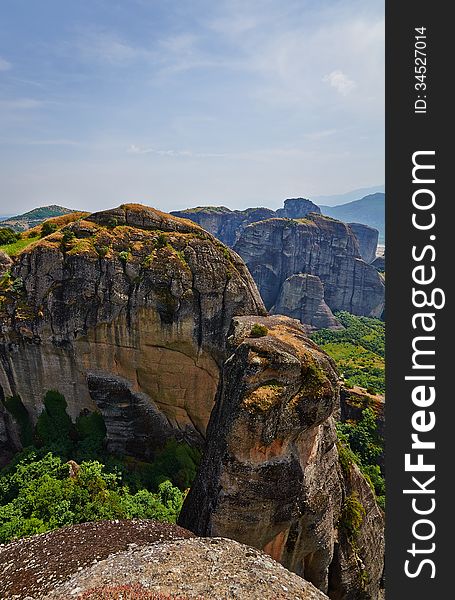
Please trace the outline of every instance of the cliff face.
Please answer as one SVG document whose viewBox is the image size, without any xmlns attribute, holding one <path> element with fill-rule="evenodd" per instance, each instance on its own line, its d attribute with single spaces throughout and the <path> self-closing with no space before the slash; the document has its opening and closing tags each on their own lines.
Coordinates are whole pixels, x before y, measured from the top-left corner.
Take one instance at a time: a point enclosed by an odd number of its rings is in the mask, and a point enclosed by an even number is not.
<svg viewBox="0 0 455 600">
<path fill-rule="evenodd" d="M 272 308 L 270 312 L 276 314 L 282 314 L 297 319 L 306 325 L 309 330 L 325 328 L 335 329 L 342 327 L 334 316 L 324 299 L 324 287 L 318 276 L 300 273 L 288 277 L 283 283 L 276 303 Z"/>
<path fill-rule="evenodd" d="M 29 247 L 15 260 L 10 281 L 4 282 L 1 301 L 2 332 L 0 339 L 0 386 L 4 397 L 19 395 L 33 421 L 41 413 L 44 392 L 55 388 L 65 396 L 71 417 L 76 418 L 82 409 L 100 409 L 106 420 L 108 439 L 115 449 L 125 451 L 140 447 L 145 455 L 172 434 L 187 437 L 194 442 L 203 438 L 218 384 L 220 363 L 224 360 L 225 336 L 232 317 L 238 314 L 264 314 L 264 308 L 252 278 L 239 257 L 193 223 L 138 205 L 125 206 L 79 219 Z"/>
<path fill-rule="evenodd" d="M 382 313 L 384 305 L 384 284 L 374 267 L 365 263 L 360 256 L 358 242 L 347 224 L 312 213 L 302 220 L 272 219 L 255 223 L 244 229 L 235 249 L 245 261 L 258 286 L 266 307 L 270 309 L 278 301 L 284 282 L 294 274 L 304 273 L 318 276 L 324 286 L 324 300 L 332 311 L 345 310 L 354 314 L 379 317 Z"/>
<path fill-rule="evenodd" d="M 250 208 L 243 211 L 237 210 L 233 211 L 225 207 L 199 207 L 194 209 L 188 209 L 181 211 L 173 211 L 171 214 L 175 216 L 191 220 L 213 235 L 225 244 L 231 247 L 235 244 L 244 228 L 255 221 L 267 219 L 276 215 L 273 210 L 265 208 Z"/>
<path fill-rule="evenodd" d="M 296 321 L 283 317 L 240 317 L 235 319 L 230 338 L 232 353 L 224 365 L 216 405 L 207 431 L 207 447 L 196 479 L 185 502 L 179 523 L 201 535 L 225 536 L 261 549 L 335 599 L 354 600 L 378 598 L 383 565 L 383 516 L 375 501 L 374 494 L 355 465 L 341 465 L 337 449 L 333 413 L 339 402 L 338 380 L 331 360 L 306 337 L 303 329 Z M 360 521 L 352 525 L 345 509 L 354 500 L 363 506 Z M 262 331 L 262 337 L 255 337 L 257 331 Z"/>
<path fill-rule="evenodd" d="M 301 198 L 293 198 L 284 200 L 284 207 L 276 211 L 276 216 L 282 218 L 287 218 L 294 219 L 305 218 L 309 213 L 313 212 L 317 214 L 321 214 L 321 209 L 309 199 Z"/>
<path fill-rule="evenodd" d="M 365 224 L 355 223 L 349 223 L 349 226 L 357 239 L 359 244 L 359 251 L 362 258 L 366 263 L 371 263 L 375 260 L 378 242 L 379 234 L 378 230 Z"/>
<path fill-rule="evenodd" d="M 199 207 L 192 209 L 188 209 L 181 211 L 174 211 L 170 214 L 193 221 L 212 234 L 228 246 L 233 247 L 238 240 L 243 230 L 250 224 L 272 218 L 276 217 L 293 218 L 302 218 L 307 216 L 310 212 L 321 213 L 319 207 L 309 200 L 303 198 L 285 199 L 284 207 L 276 211 L 266 208 L 248 208 L 242 211 L 238 210 L 233 211 L 225 207 Z"/>
</svg>

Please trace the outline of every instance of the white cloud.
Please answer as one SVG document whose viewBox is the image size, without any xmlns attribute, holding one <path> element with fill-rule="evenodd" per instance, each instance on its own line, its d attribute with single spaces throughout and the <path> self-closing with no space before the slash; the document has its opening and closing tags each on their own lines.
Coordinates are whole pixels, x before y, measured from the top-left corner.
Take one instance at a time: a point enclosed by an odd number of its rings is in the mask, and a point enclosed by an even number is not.
<svg viewBox="0 0 455 600">
<path fill-rule="evenodd" d="M 12 68 L 12 64 L 4 58 L 0 57 L 0 71 L 6 71 L 11 69 Z"/>
<path fill-rule="evenodd" d="M 191 158 L 213 158 L 226 157 L 227 155 L 223 153 L 216 153 L 196 152 L 188 150 L 160 149 L 147 147 L 143 148 L 132 143 L 127 149 L 128 154 L 144 155 L 145 154 L 154 154 L 160 156 Z"/>
<path fill-rule="evenodd" d="M 30 98 L 16 98 L 18 99 L 4 100 L 0 100 L 0 107 L 5 109 L 16 110 L 28 110 L 38 108 L 44 105 L 45 103 L 41 101 Z"/>
<path fill-rule="evenodd" d="M 149 58 L 149 52 L 142 48 L 133 46 L 116 34 L 108 31 L 93 30 L 80 33 L 74 41 L 69 45 L 73 48 L 75 47 L 81 57 L 85 60 L 109 64 L 115 66 L 127 66 L 139 58 Z"/>
<path fill-rule="evenodd" d="M 330 86 L 334 88 L 337 92 L 343 96 L 347 96 L 356 86 L 356 83 L 350 79 L 347 75 L 340 70 L 336 70 L 323 77 L 323 81 L 329 83 Z"/>
</svg>

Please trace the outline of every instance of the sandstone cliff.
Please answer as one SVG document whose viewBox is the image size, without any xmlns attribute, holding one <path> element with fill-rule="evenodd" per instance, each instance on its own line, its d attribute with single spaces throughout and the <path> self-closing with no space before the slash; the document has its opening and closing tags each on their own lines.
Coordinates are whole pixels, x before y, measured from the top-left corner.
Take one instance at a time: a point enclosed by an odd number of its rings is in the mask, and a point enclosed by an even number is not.
<svg viewBox="0 0 455 600">
<path fill-rule="evenodd" d="M 257 284 L 265 305 L 269 309 L 275 305 L 280 295 L 284 281 L 295 274 L 304 273 L 318 276 L 324 286 L 324 300 L 332 311 L 344 310 L 357 315 L 380 317 L 384 306 L 384 284 L 374 267 L 369 265 L 360 257 L 358 242 L 348 225 L 333 219 L 312 213 L 305 219 L 296 220 L 282 219 L 271 219 L 255 223 L 245 228 L 234 248 L 244 260 Z"/>
<path fill-rule="evenodd" d="M 244 228 L 250 224 L 275 217 L 296 218 L 302 218 L 307 216 L 310 212 L 321 213 L 319 207 L 309 200 L 303 198 L 285 199 L 284 207 L 275 211 L 267 208 L 248 208 L 244 210 L 231 210 L 225 207 L 200 207 L 178 211 L 174 211 L 170 214 L 193 221 L 212 234 L 228 246 L 233 247 L 238 240 Z"/>
<path fill-rule="evenodd" d="M 338 379 L 332 362 L 305 334 L 303 327 L 296 321 L 283 317 L 240 317 L 235 319 L 230 338 L 232 354 L 225 362 L 216 403 L 207 432 L 207 447 L 196 479 L 185 502 L 179 523 L 200 535 L 225 536 L 261 549 L 336 600 L 378 599 L 383 568 L 383 515 L 376 503 L 374 493 L 355 466 L 339 459 L 333 416 L 339 401 Z"/>
<path fill-rule="evenodd" d="M 68 216 L 58 231 L 31 245 L 18 256 L 1 290 L 0 391 L 4 398 L 19 395 L 33 421 L 41 413 L 44 392 L 55 388 L 65 396 L 69 414 L 75 419 L 84 408 L 101 410 L 106 421 L 108 442 L 116 451 L 149 453 L 167 437 L 180 435 L 195 443 L 203 440 L 218 384 L 220 365 L 224 359 L 225 336 L 233 316 L 241 314 L 264 314 L 264 308 L 252 278 L 239 257 L 193 223 L 138 205 L 125 205 L 119 208 L 76 218 L 73 223 Z"/>
</svg>

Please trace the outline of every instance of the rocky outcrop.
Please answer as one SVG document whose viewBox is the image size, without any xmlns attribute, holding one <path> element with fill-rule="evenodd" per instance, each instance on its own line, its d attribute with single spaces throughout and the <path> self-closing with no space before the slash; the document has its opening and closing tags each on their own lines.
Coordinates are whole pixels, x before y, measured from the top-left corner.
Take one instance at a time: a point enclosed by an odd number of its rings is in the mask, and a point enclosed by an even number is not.
<svg viewBox="0 0 455 600">
<path fill-rule="evenodd" d="M 358 241 L 360 255 L 365 262 L 372 263 L 376 256 L 379 234 L 378 230 L 365 224 L 355 223 L 348 223 Z"/>
<path fill-rule="evenodd" d="M 192 538 L 172 541 L 165 541 L 138 548 L 133 546 L 129 550 L 115 554 L 77 573 L 68 581 L 46 596 L 45 600 L 65 600 L 70 597 L 83 598 L 95 598 L 102 592 L 136 591 L 135 598 L 196 600 L 207 599 L 226 600 L 230 599 L 247 600 L 328 600 L 326 596 L 309 583 L 285 569 L 268 556 L 248 546 L 223 538 L 200 539 Z"/>
<path fill-rule="evenodd" d="M 384 272 L 385 270 L 385 255 L 381 256 L 377 256 L 371 263 L 374 268 L 379 272 Z"/>
<path fill-rule="evenodd" d="M 12 266 L 13 262 L 11 258 L 4 252 L 0 250 L 0 276 L 4 275 L 10 268 Z"/>
<path fill-rule="evenodd" d="M 276 217 L 295 219 L 305 218 L 309 213 L 313 212 L 317 214 L 321 214 L 321 209 L 309 199 L 301 198 L 292 198 L 284 201 L 284 207 L 276 211 Z"/>
<path fill-rule="evenodd" d="M 305 218 L 310 212 L 321 213 L 319 207 L 309 200 L 303 198 L 285 199 L 284 207 L 275 211 L 267 208 L 248 208 L 244 210 L 231 210 L 225 207 L 210 206 L 206 207 L 198 207 L 181 211 L 174 211 L 170 214 L 183 218 L 190 219 L 212 234 L 228 246 L 233 247 L 238 240 L 243 230 L 250 224 L 275 217 L 292 218 Z"/>
<path fill-rule="evenodd" d="M 305 329 L 294 319 L 275 317 L 235 317 L 229 339 L 232 353 L 224 365 L 216 404 L 208 426 L 206 450 L 197 477 L 186 499 L 179 523 L 198 534 L 228 537 L 263 550 L 285 566 L 305 578 L 332 598 L 347 600 L 378 599 L 383 565 L 383 515 L 376 503 L 374 493 L 354 465 L 341 465 L 337 448 L 335 427 L 332 415 L 339 403 L 338 378 L 331 360 L 305 335 Z M 346 507 L 351 501 L 361 505 L 361 519 L 353 525 Z"/>
<path fill-rule="evenodd" d="M 213 405 L 221 365 L 225 358 L 225 337 L 233 316 L 241 314 L 264 314 L 264 308 L 254 283 L 242 260 L 195 224 L 140 205 L 126 205 L 115 209 L 80 218 L 30 246 L 16 259 L 7 288 L 1 292 L 0 383 L 4 397 L 19 395 L 33 422 L 43 409 L 43 394 L 51 388 L 64 394 L 72 419 L 84 409 L 101 410 L 108 425 L 108 439 L 121 445 L 136 435 L 146 455 L 167 436 L 178 436 L 202 441 Z"/>
<path fill-rule="evenodd" d="M 216 237 L 226 245 L 233 247 L 245 227 L 250 224 L 257 221 L 267 219 L 275 216 L 275 211 L 265 208 L 249 208 L 243 211 L 237 210 L 231 210 L 225 207 L 199 207 L 192 209 L 188 209 L 181 211 L 173 211 L 171 214 L 175 216 L 191 220 Z"/>
<path fill-rule="evenodd" d="M 75 574 L 89 570 L 93 564 L 125 551 L 132 546 L 137 549 L 156 543 L 160 543 L 193 537 L 192 533 L 176 525 L 145 519 L 143 520 L 128 520 L 100 521 L 63 527 L 49 532 L 20 539 L 0 546 L 0 597 L 4 600 L 11 598 L 22 600 L 27 598 L 40 599 L 67 581 Z M 70 593 L 66 598 L 76 596 Z"/>
<path fill-rule="evenodd" d="M 323 328 L 338 329 L 342 327 L 335 317 L 330 309 L 324 301 L 324 289 L 321 281 L 318 276 L 300 273 L 289 277 L 282 284 L 277 302 L 270 312 L 274 314 L 282 314 L 297 319 L 307 326 L 309 331 Z"/>
<path fill-rule="evenodd" d="M 324 286 L 324 300 L 332 311 L 344 310 L 357 315 L 380 317 L 384 306 L 384 284 L 374 267 L 367 264 L 359 255 L 358 242 L 348 225 L 333 219 L 312 213 L 305 219 L 296 220 L 280 219 L 271 219 L 255 223 L 244 229 L 235 249 L 245 261 L 257 284 L 265 305 L 269 309 L 277 303 L 284 281 L 295 274 L 304 273 L 318 276 Z"/>
</svg>

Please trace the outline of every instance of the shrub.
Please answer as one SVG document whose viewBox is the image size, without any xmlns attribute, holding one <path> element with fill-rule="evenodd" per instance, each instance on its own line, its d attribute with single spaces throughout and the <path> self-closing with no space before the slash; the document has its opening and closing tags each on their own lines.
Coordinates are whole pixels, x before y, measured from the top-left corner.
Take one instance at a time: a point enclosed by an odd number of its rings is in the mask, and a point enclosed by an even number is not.
<svg viewBox="0 0 455 600">
<path fill-rule="evenodd" d="M 40 237 L 42 238 L 47 236 L 55 232 L 58 228 L 57 224 L 51 221 L 46 221 L 42 224 L 41 228 Z"/>
<path fill-rule="evenodd" d="M 11 286 L 11 290 L 16 293 L 21 293 L 24 289 L 24 282 L 22 278 L 23 277 L 18 277 L 12 282 Z"/>
<path fill-rule="evenodd" d="M 69 465 L 64 463 L 61 458 L 49 453 L 40 459 L 33 452 L 0 474 L 0 543 L 5 543 L 14 538 L 50 530 L 60 526 L 104 519 L 143 518 L 152 518 L 162 521 L 175 522 L 183 502 L 183 494 L 168 481 L 161 483 L 156 494 L 143 489 L 133 495 L 120 482 L 118 474 L 106 472 L 104 465 L 97 461 L 85 461 L 70 472 Z"/>
<path fill-rule="evenodd" d="M 129 259 L 131 255 L 129 251 L 121 251 L 118 256 L 122 263 L 123 261 L 124 265 Z"/>
<path fill-rule="evenodd" d="M 37 443 L 42 446 L 48 446 L 54 444 L 61 444 L 69 442 L 70 435 L 73 430 L 73 425 L 71 420 L 66 411 L 67 405 L 65 397 L 55 390 L 52 390 L 47 392 L 44 398 L 44 409 L 38 418 L 35 429 Z"/>
<path fill-rule="evenodd" d="M 251 327 L 250 337 L 255 338 L 263 337 L 267 335 L 268 333 L 268 328 L 262 324 L 256 323 Z"/>
<path fill-rule="evenodd" d="M 166 247 L 168 243 L 167 237 L 164 233 L 160 233 L 154 240 L 154 248 L 156 249 L 160 249 Z"/>
<path fill-rule="evenodd" d="M 109 247 L 105 245 L 101 245 L 96 247 L 96 250 L 99 256 L 99 257 L 103 258 L 106 257 L 109 251 Z"/>
<path fill-rule="evenodd" d="M 19 240 L 21 236 L 21 234 L 14 231 L 13 229 L 7 227 L 5 228 L 0 228 L 0 245 L 6 245 L 11 244 Z"/>
<path fill-rule="evenodd" d="M 362 419 L 357 423 L 337 423 L 337 427 L 338 443 L 337 444 L 340 462 L 345 473 L 348 473 L 353 462 L 356 463 L 374 491 L 379 505 L 384 508 L 385 502 L 385 481 L 379 465 L 376 463 L 384 450 L 384 442 L 377 430 L 377 426 L 374 413 L 371 409 L 367 408 L 362 411 Z"/>
<path fill-rule="evenodd" d="M 341 527 L 345 530 L 348 536 L 353 538 L 357 537 L 365 515 L 365 509 L 360 501 L 357 493 L 355 492 L 346 497 L 343 504 L 339 525 Z"/>
</svg>

